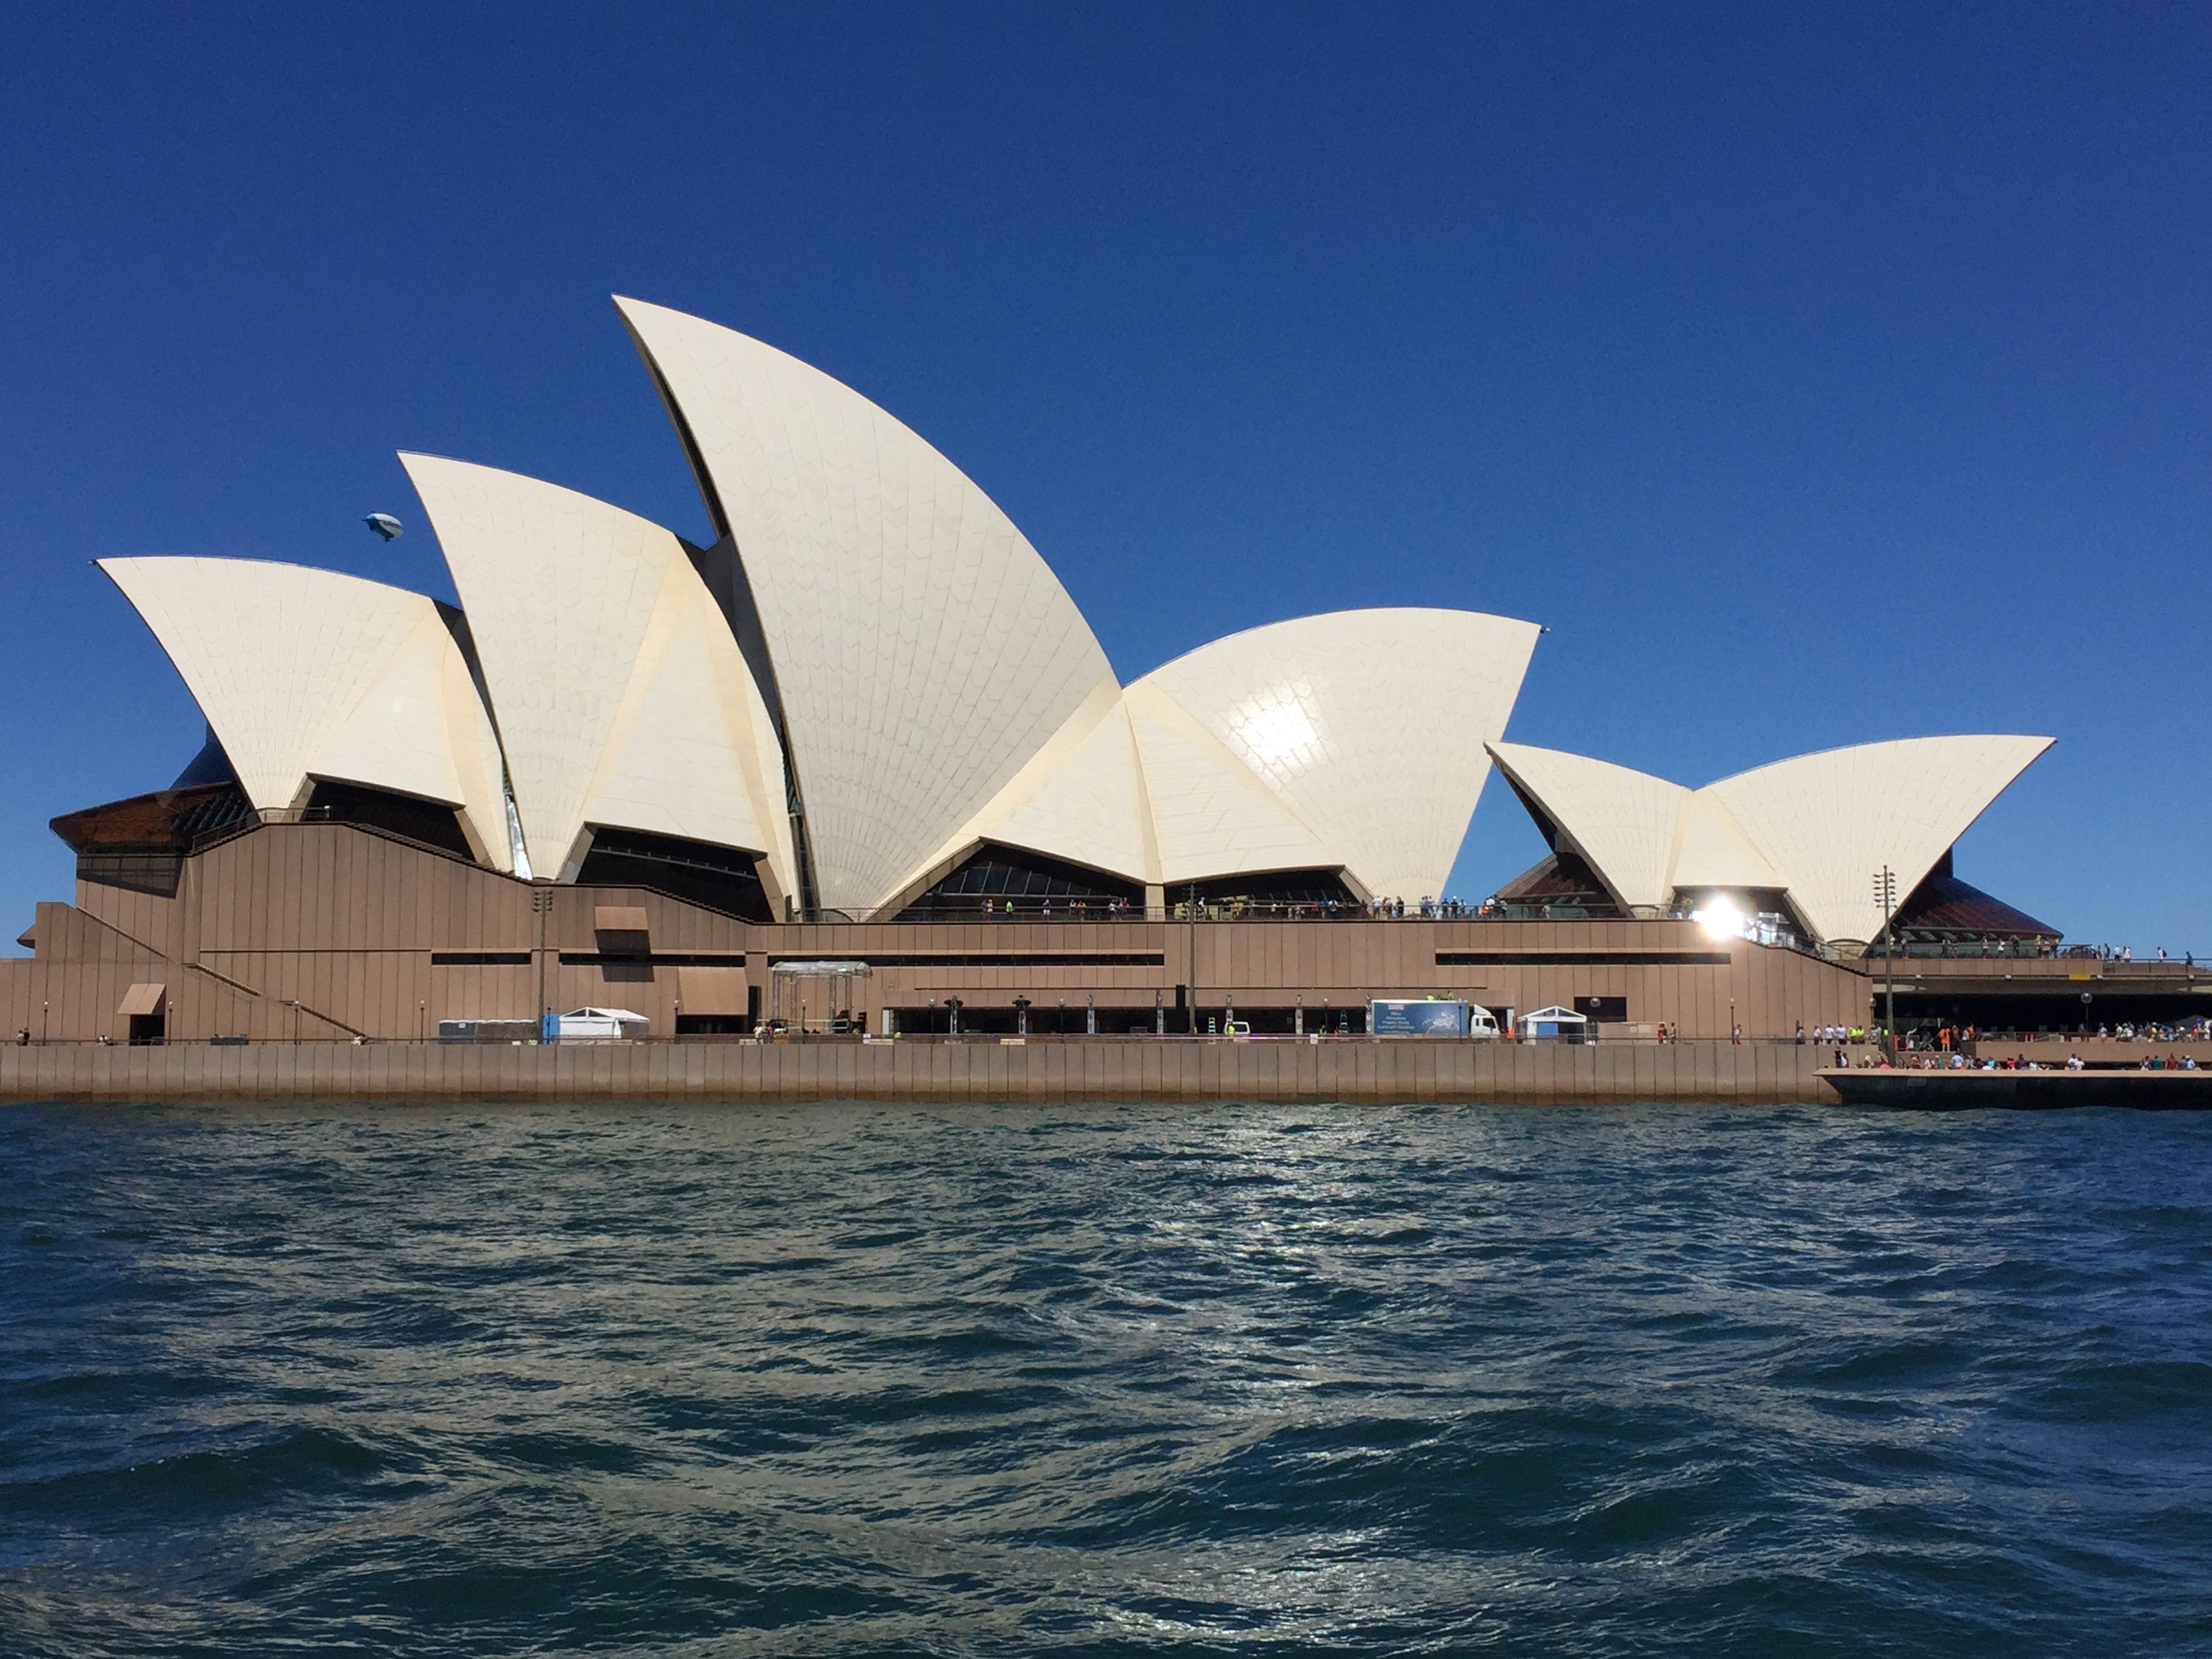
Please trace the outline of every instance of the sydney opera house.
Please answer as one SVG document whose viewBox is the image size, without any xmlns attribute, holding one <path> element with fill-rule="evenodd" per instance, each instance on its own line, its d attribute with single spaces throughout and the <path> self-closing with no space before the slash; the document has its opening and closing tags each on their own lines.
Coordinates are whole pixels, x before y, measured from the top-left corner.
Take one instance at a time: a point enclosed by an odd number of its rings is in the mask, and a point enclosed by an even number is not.
<svg viewBox="0 0 2212 1659">
<path fill-rule="evenodd" d="M 1698 789 L 1504 736 L 1540 630 L 1534 623 L 1455 609 L 1368 609 L 1306 617 L 1220 638 L 1125 685 L 1047 562 L 975 483 L 900 421 L 830 376 L 744 334 L 659 306 L 616 302 L 694 471 L 715 538 L 708 546 L 560 486 L 453 459 L 402 456 L 461 603 L 281 562 L 153 556 L 102 561 L 204 714 L 208 744 L 171 787 L 54 820 L 78 860 L 75 902 L 44 904 L 0 981 L 12 1030 L 54 1038 L 388 1040 L 535 1028 L 548 1010 L 620 1007 L 653 1035 L 732 1036 L 775 1018 L 880 1031 L 1188 1032 L 1234 1018 L 1258 1030 L 1357 1030 L 1370 997 L 1437 995 L 1697 1036 L 1867 1021 L 1872 946 L 1923 964 L 1971 959 L 1982 980 L 2052 961 L 2057 931 L 1966 884 L 1952 871 L 1952 845 L 2048 744 L 2039 737 L 1913 738 L 1784 760 Z M 1493 761 L 1552 848 L 1549 858 L 1487 900 L 1444 902 L 1445 884 Z"/>
</svg>

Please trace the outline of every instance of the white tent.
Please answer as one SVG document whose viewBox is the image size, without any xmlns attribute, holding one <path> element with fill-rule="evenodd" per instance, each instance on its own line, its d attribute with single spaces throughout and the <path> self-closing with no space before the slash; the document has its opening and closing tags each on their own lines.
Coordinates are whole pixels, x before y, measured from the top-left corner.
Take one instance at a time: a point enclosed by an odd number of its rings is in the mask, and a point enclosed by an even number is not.
<svg viewBox="0 0 2212 1659">
<path fill-rule="evenodd" d="M 645 1036 L 650 1025 L 647 1018 L 629 1010 L 587 1006 L 558 1016 L 557 1036 L 562 1040 L 629 1040 Z"/>
<path fill-rule="evenodd" d="M 1557 1006 L 1553 1006 L 1533 1012 L 1522 1020 L 1522 1028 L 1529 1040 L 1541 1042 L 1562 1042 L 1579 1043 L 1586 1041 L 1589 1021 L 1585 1016 Z"/>
</svg>

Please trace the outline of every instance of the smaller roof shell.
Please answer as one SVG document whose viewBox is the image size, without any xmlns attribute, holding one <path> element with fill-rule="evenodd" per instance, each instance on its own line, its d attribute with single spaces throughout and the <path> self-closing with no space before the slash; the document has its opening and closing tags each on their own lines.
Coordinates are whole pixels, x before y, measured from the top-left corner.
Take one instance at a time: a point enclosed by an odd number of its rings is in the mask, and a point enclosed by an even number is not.
<svg viewBox="0 0 2212 1659">
<path fill-rule="evenodd" d="M 2051 744 L 2049 737 L 1972 734 L 1875 742 L 1794 757 L 1723 780 L 1700 791 L 1720 803 L 1778 870 L 1786 872 L 1792 902 L 1821 939 L 1864 943 L 1880 935 L 1883 912 L 1875 893 L 1874 875 L 1887 866 L 1896 877 L 1896 897 L 1900 902 L 2000 793 Z"/>
<path fill-rule="evenodd" d="M 1625 905 L 1664 905 L 1679 891 L 1718 887 L 1784 890 L 1805 926 L 1821 940 L 1863 944 L 1878 936 L 1883 921 L 1874 876 L 1886 866 L 1894 873 L 1901 901 L 2002 790 L 2051 744 L 2047 738 L 1996 733 L 1890 740 L 1835 750 L 1774 763 L 1692 791 L 1623 767 L 1526 745 L 1492 744 L 1492 755 Z M 1656 855 L 1672 802 L 1672 830 L 1663 862 Z"/>
<path fill-rule="evenodd" d="M 764 702 L 722 614 L 678 538 L 657 525 L 593 498 L 520 475 L 443 458 L 407 453 L 401 458 L 424 502 L 465 608 L 498 723 L 531 866 L 538 875 L 573 878 L 597 825 L 661 834 L 765 854 L 772 899 L 795 890 L 788 821 L 782 809 L 782 758 Z"/>
<path fill-rule="evenodd" d="M 1547 749 L 1492 740 L 1488 750 L 1524 796 L 1541 804 L 1553 829 L 1605 884 L 1625 911 L 1665 907 L 1670 899 L 1676 844 L 1683 809 L 1692 792 L 1680 785 L 1607 762 Z"/>
<path fill-rule="evenodd" d="M 1224 820 L 1224 865 L 1188 873 L 1210 875 L 1320 863 L 1341 865 L 1366 892 L 1410 897 L 1442 893 L 1490 769 L 1484 745 L 1501 737 L 1541 629 L 1534 623 L 1448 608 L 1398 607 L 1326 612 L 1248 629 L 1206 644 L 1147 674 L 1129 689 L 1162 836 L 1163 860 L 1170 859 L 1167 817 L 1178 810 L 1173 786 L 1152 769 L 1170 763 L 1165 741 L 1146 742 L 1148 729 L 1165 733 L 1181 724 L 1187 743 L 1202 732 L 1208 749 L 1258 781 L 1285 817 L 1304 830 L 1310 847 L 1236 852 L 1247 828 Z"/>
<path fill-rule="evenodd" d="M 1102 680 L 1065 725 L 988 803 L 943 842 L 927 861 L 898 884 L 890 905 L 903 905 L 988 842 L 1018 848 L 1140 884 L 1158 882 L 1158 857 L 1148 796 L 1122 692 L 1110 677 Z"/>
<path fill-rule="evenodd" d="M 459 808 L 465 831 L 481 859 L 499 869 L 510 868 L 498 742 L 446 613 L 427 596 L 325 569 L 258 560 L 134 556 L 99 562 L 145 620 L 191 691 L 255 808 L 271 811 L 302 805 L 317 778 L 356 782 Z"/>
</svg>

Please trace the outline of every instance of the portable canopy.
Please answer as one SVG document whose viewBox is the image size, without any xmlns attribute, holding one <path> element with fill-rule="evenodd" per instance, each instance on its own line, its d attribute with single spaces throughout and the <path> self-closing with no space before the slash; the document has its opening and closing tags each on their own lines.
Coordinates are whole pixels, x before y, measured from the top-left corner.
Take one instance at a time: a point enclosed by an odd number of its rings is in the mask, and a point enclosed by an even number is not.
<svg viewBox="0 0 2212 1659">
<path fill-rule="evenodd" d="M 1531 1040 L 1541 1042 L 1562 1042 L 1579 1043 L 1586 1041 L 1589 1021 L 1585 1016 L 1557 1006 L 1553 1006 L 1533 1012 L 1522 1022 L 1523 1029 Z"/>
<path fill-rule="evenodd" d="M 773 962 L 770 966 L 770 1020 L 787 1019 L 802 1032 L 814 1022 L 833 1030 L 836 1018 L 851 1009 L 852 981 L 872 976 L 872 970 L 868 962 L 854 959 L 810 959 Z M 811 1016 L 806 986 L 811 981 L 829 982 L 828 1007 Z M 786 1016 L 786 991 L 790 992 L 790 1013 Z"/>
<path fill-rule="evenodd" d="M 629 1010 L 587 1006 L 558 1016 L 557 1036 L 562 1040 L 598 1040 L 605 1041 L 635 1039 L 645 1036 L 650 1025 L 647 1018 Z"/>
</svg>

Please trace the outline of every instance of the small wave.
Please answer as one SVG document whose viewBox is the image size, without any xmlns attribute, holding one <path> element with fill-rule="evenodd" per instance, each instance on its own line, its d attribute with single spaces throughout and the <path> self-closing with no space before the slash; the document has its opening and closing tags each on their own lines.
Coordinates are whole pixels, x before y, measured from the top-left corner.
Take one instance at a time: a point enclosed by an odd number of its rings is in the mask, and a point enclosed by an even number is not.
<svg viewBox="0 0 2212 1659">
<path fill-rule="evenodd" d="M 2191 1414 L 2212 1421 L 2212 1364 L 2202 1361 L 2164 1359 L 2069 1367 L 2029 1398 L 2028 1407 L 2058 1420 L 2078 1423 L 2139 1423 L 2178 1414 Z"/>
<path fill-rule="evenodd" d="M 205 1651 L 1143 1652 L 1982 1655 L 2066 1649 L 2193 1655 L 2212 1626 L 2212 1377 L 2204 1131 L 2142 1117 L 1847 1120 L 1811 1110 L 885 1107 L 12 1110 L 2 1125 L 12 1193 L 40 1195 L 0 1228 L 0 1652 L 44 1656 Z"/>
<path fill-rule="evenodd" d="M 91 1511 L 187 1519 L 197 1513 L 214 1516 L 282 1495 L 318 1494 L 360 1486 L 386 1472 L 386 1460 L 366 1443 L 335 1429 L 299 1428 L 225 1448 L 173 1451 L 125 1465 L 82 1468 L 0 1485 L 0 1509 L 58 1516 Z"/>
</svg>

